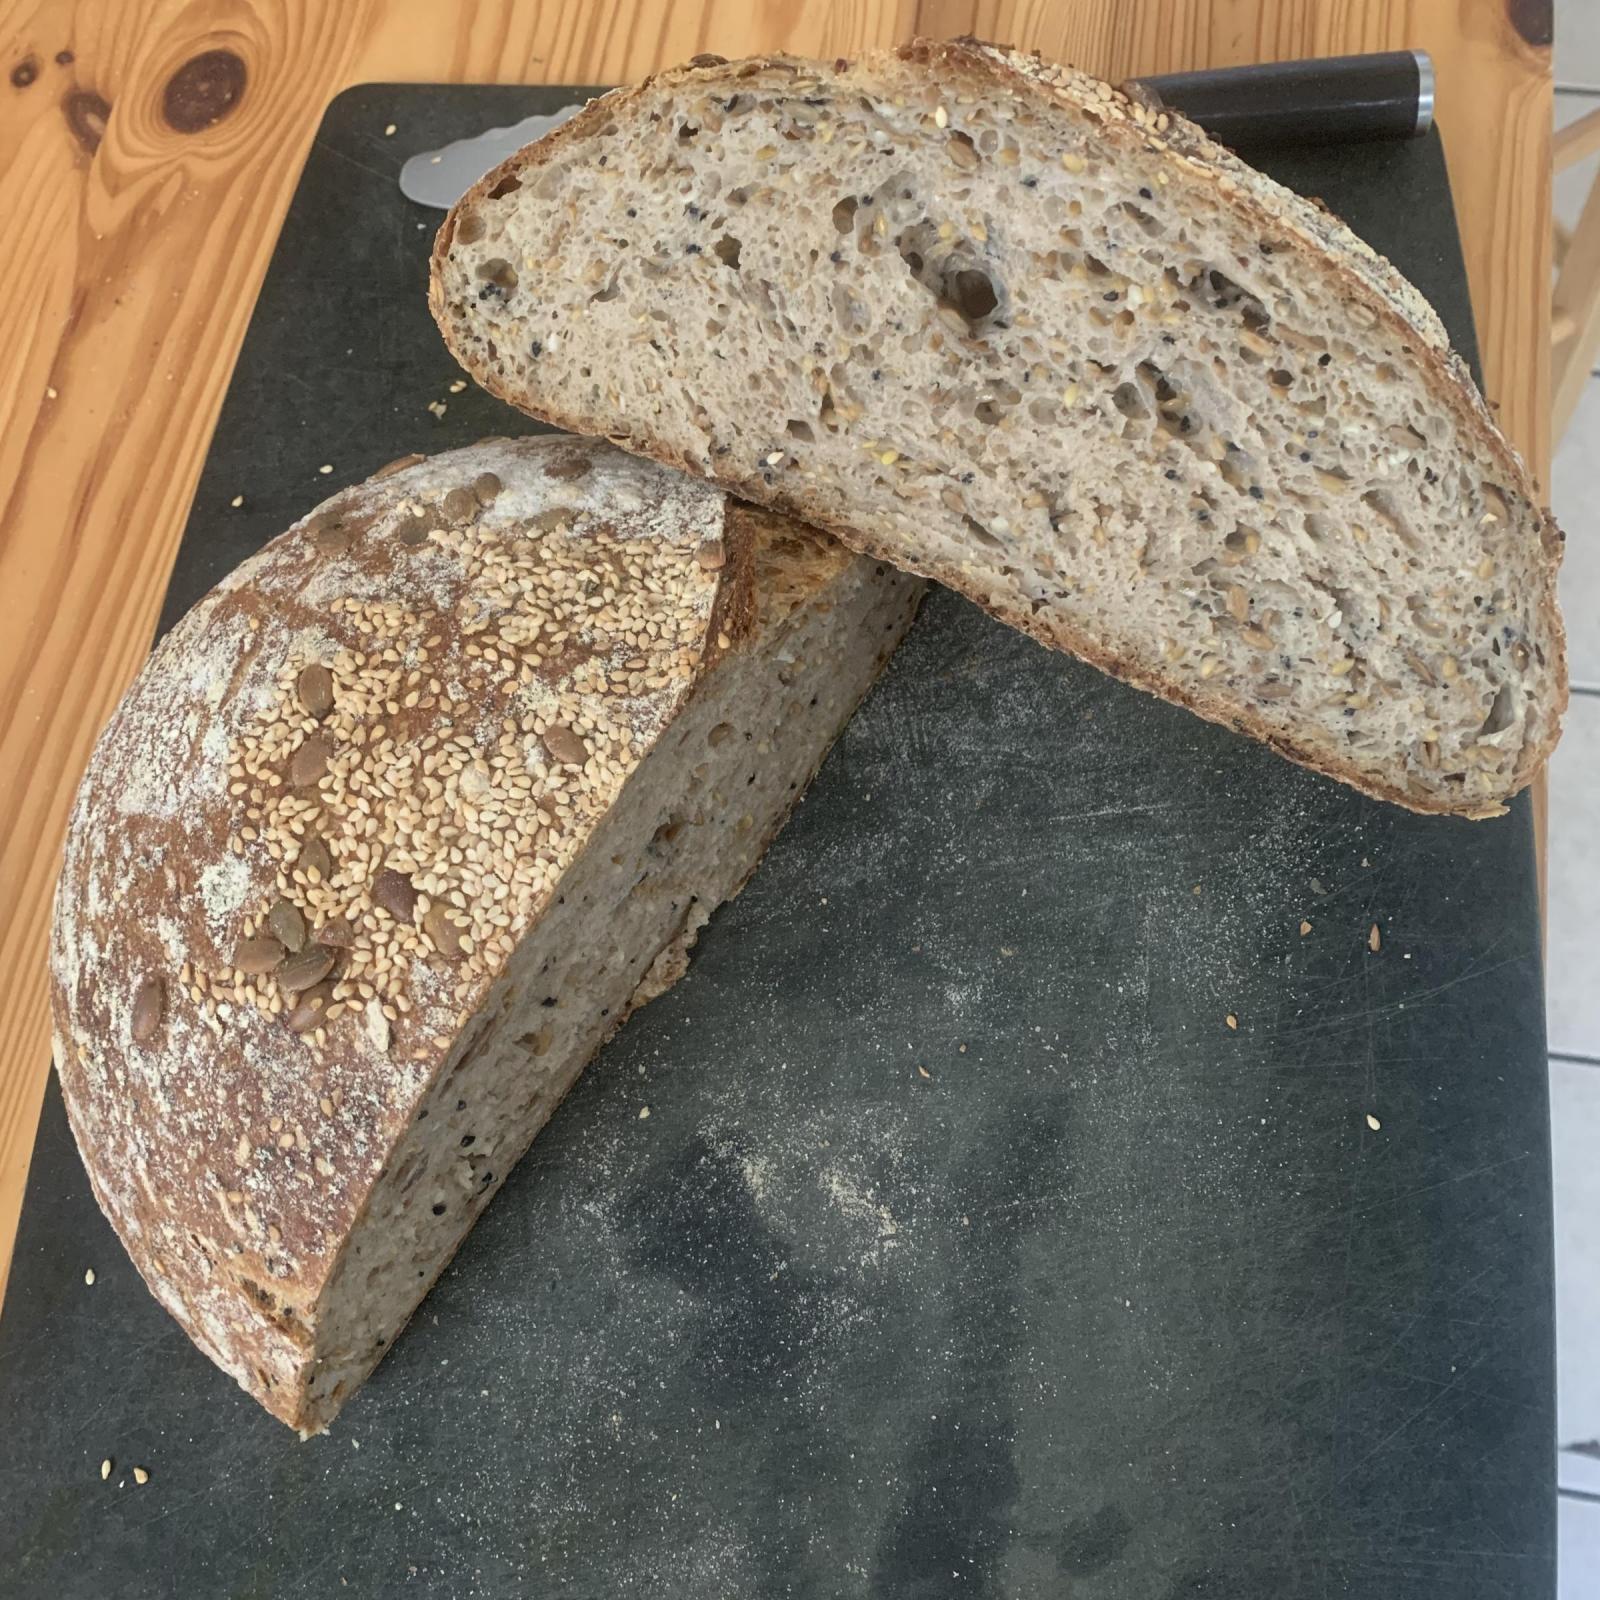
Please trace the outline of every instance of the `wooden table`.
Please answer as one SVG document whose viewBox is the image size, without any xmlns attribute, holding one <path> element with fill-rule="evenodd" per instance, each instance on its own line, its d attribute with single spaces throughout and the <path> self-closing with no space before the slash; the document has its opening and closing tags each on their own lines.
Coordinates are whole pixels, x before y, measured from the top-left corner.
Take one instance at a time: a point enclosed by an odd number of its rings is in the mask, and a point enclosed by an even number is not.
<svg viewBox="0 0 1600 1600">
<path fill-rule="evenodd" d="M 1548 477 L 1550 0 L 1033 0 L 1030 4 L 913 0 L 794 5 L 654 0 L 474 0 L 0 0 L 0 283 L 0 759 L 0 1265 L 2 1295 L 50 1055 L 44 955 L 57 845 L 79 776 L 97 731 L 146 654 L 194 488 L 263 274 L 324 105 L 347 85 L 365 81 L 622 82 L 707 49 L 731 56 L 778 49 L 819 56 L 852 55 L 914 36 L 971 33 L 1028 47 L 1108 76 L 1421 45 L 1438 65 L 1438 117 L 1446 141 L 1491 401 L 1542 482 Z"/>
</svg>

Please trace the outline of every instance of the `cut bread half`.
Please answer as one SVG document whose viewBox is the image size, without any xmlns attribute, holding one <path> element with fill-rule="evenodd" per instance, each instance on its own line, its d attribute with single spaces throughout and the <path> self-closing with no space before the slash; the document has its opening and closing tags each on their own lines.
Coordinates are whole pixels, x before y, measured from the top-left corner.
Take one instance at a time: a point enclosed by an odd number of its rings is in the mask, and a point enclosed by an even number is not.
<svg viewBox="0 0 1600 1600">
<path fill-rule="evenodd" d="M 200 1347 L 284 1423 L 320 1432 L 377 1363 L 587 1061 L 632 1010 L 672 984 L 709 913 L 739 889 L 908 624 L 924 586 L 816 531 L 590 440 L 495 441 L 408 465 L 345 491 L 243 565 L 191 611 L 158 648 L 100 739 L 69 826 L 53 931 L 54 1023 L 63 1098 L 96 1195 L 151 1289 Z"/>
<path fill-rule="evenodd" d="M 1493 815 L 1530 780 L 1557 739 L 1567 688 L 1555 579 L 1561 537 L 1427 304 L 1392 268 L 1327 213 L 1248 168 L 1185 122 L 1082 75 L 991 46 L 959 40 L 829 65 L 783 58 L 695 64 L 609 95 L 484 178 L 449 215 L 435 247 L 430 301 L 450 347 L 475 379 L 522 410 L 666 462 L 829 528 L 850 544 L 952 585 L 1015 626 L 1366 792 L 1421 811 Z"/>
</svg>

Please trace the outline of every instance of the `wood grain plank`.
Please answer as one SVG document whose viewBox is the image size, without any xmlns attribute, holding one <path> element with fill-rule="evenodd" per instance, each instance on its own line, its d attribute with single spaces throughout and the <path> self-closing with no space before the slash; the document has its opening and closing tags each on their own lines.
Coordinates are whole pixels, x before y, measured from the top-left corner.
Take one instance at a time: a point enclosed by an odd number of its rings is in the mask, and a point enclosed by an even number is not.
<svg viewBox="0 0 1600 1600">
<path fill-rule="evenodd" d="M 741 1 L 488 0 L 464 6 L 409 0 L 0 0 L 0 278 L 9 288 L 0 306 L 0 586 L 9 625 L 0 636 L 0 870 L 0 1142 L 0 1290 L 1 1294 L 49 1057 L 44 958 L 55 853 L 73 792 L 96 733 L 144 656 L 224 391 L 298 174 L 326 103 L 348 84 L 370 81 L 622 82 L 703 50 L 850 55 L 920 33 L 999 38 L 1113 77 L 1192 66 L 1417 45 L 1433 51 L 1440 74 L 1439 114 L 1450 159 L 1490 392 L 1505 426 L 1543 479 L 1548 471 L 1549 78 L 1548 11 L 1533 0 L 854 0 L 804 7 Z M 244 65 L 244 91 L 213 124 L 179 131 L 164 106 L 183 65 L 206 51 L 227 51 Z M 13 69 L 32 61 L 32 81 L 12 85 Z"/>
</svg>

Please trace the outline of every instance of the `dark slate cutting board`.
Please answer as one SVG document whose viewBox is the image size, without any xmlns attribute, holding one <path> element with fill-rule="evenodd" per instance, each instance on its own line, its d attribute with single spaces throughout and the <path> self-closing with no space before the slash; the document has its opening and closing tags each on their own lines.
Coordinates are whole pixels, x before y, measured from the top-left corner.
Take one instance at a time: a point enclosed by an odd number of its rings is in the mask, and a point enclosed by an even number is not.
<svg viewBox="0 0 1600 1600">
<path fill-rule="evenodd" d="M 92 1202 L 53 1088 L 47 1101 L 0 1338 L 0 1587 L 6 1596 L 875 1596 L 1519 1600 L 1550 1594 L 1553 1568 L 1551 1258 L 1544 1046 L 1529 806 L 1491 824 L 1422 819 L 1373 803 L 1036 646 L 944 592 L 936 595 L 743 897 L 714 917 L 685 981 L 634 1019 L 585 1076 L 370 1384 L 325 1438 L 301 1445 L 199 1356 L 143 1289 Z M 369 86 L 332 105 L 297 192 L 226 402 L 173 580 L 165 621 L 319 497 L 396 457 L 527 426 L 457 377 L 424 309 L 424 259 L 437 219 L 401 199 L 394 178 L 406 154 L 568 100 L 561 90 Z M 1413 145 L 1285 155 L 1272 170 L 1329 202 L 1425 289 L 1466 351 L 1473 331 L 1437 137 Z"/>
</svg>

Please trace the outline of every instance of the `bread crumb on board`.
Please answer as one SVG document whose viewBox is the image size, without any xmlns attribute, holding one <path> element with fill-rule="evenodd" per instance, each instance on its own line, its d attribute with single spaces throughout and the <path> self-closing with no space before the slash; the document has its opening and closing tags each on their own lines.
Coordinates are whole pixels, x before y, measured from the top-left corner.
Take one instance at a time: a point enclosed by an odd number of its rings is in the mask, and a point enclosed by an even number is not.
<svg viewBox="0 0 1600 1600">
<path fill-rule="evenodd" d="M 438 419 L 442 419 L 446 413 L 447 405 L 444 401 L 436 400 L 428 403 L 426 409 Z"/>
<path fill-rule="evenodd" d="M 1310 921 L 1302 919 L 1299 926 L 1299 932 L 1301 937 L 1306 937 L 1312 932 L 1312 925 Z"/>
</svg>

